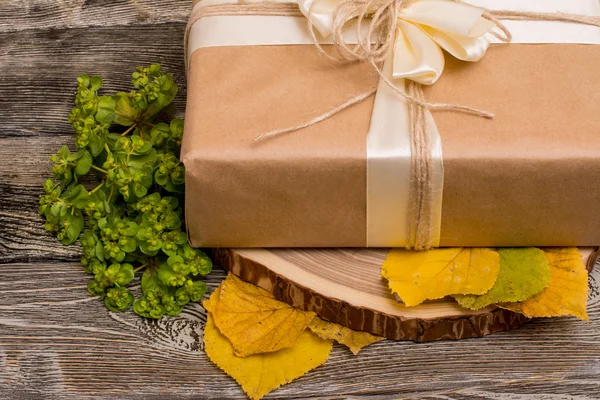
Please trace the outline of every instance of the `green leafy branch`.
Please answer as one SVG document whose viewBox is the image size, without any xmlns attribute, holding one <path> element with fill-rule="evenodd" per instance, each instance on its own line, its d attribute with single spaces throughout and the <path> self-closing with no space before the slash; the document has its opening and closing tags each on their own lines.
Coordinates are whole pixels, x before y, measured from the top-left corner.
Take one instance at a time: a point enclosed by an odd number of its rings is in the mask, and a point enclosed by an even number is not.
<svg viewBox="0 0 600 400">
<path fill-rule="evenodd" d="M 89 293 L 103 298 L 107 309 L 119 313 L 132 307 L 137 314 L 150 318 L 160 318 L 164 315 L 178 315 L 188 302 L 200 300 L 206 290 L 206 284 L 198 278 L 211 272 L 212 262 L 203 252 L 189 246 L 182 220 L 185 169 L 179 160 L 184 120 L 172 118 L 172 102 L 178 90 L 171 74 L 163 73 L 160 66 L 156 64 L 146 68 L 139 66 L 132 75 L 133 90 L 128 93 L 120 92 L 110 96 L 98 95 L 104 81 L 99 77 L 79 76 L 74 106 L 68 118 L 76 134 L 75 153 L 65 145 L 52 157 L 54 178 L 47 179 L 44 184 L 45 194 L 40 197 L 39 213 L 46 218 L 45 229 L 54 233 L 63 244 L 68 245 L 80 240 L 83 251 L 82 262 L 85 271 L 94 276 L 88 285 Z M 136 300 L 128 287 L 137 273 L 141 274 L 142 297 Z M 95 175 L 100 184 L 89 190 L 78 181 L 85 175 Z"/>
</svg>

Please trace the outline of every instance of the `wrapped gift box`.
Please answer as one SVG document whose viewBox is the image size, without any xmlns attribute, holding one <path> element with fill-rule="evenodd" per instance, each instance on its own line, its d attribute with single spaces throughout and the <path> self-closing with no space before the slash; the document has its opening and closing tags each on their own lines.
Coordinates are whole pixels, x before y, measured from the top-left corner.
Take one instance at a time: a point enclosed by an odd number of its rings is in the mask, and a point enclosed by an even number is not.
<svg viewBox="0 0 600 400">
<path fill-rule="evenodd" d="M 372 97 L 306 129 L 257 142 L 253 139 L 263 133 L 300 124 L 378 85 L 379 78 L 368 63 L 334 63 L 317 53 L 314 44 L 262 46 L 211 46 L 193 50 L 189 62 L 186 120 L 182 157 L 186 170 L 186 218 L 190 242 L 197 247 L 363 247 L 367 245 L 367 166 L 366 143 L 374 102 Z M 435 85 L 425 87 L 426 101 L 464 104 L 496 113 L 493 120 L 452 112 L 432 112 L 442 140 L 444 176 L 439 246 L 595 246 L 600 244 L 600 46 L 572 44 L 511 44 L 492 46 L 481 61 L 469 64 L 447 56 L 445 73 Z M 323 48 L 333 54 L 332 45 Z"/>
</svg>

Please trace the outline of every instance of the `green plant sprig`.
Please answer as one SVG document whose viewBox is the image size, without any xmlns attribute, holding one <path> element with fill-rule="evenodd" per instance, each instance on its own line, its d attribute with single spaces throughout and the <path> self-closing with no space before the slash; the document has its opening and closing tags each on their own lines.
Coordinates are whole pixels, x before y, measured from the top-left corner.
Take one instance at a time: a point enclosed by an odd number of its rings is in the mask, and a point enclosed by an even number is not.
<svg viewBox="0 0 600 400">
<path fill-rule="evenodd" d="M 117 313 L 132 307 L 137 314 L 150 318 L 178 315 L 189 301 L 200 301 L 207 288 L 205 283 L 197 278 L 211 272 L 212 263 L 205 253 L 189 246 L 183 223 L 184 166 L 178 161 L 183 133 L 183 120 L 171 117 L 173 113 L 172 103 L 178 90 L 171 74 L 163 73 L 159 64 L 138 68 L 132 75 L 133 90 L 128 93 L 120 92 L 110 96 L 97 94 L 104 84 L 100 77 L 79 76 L 74 106 L 68 118 L 76 134 L 76 152 L 71 152 L 66 144 L 52 157 L 54 179 L 48 178 L 44 184 L 45 194 L 40 197 L 39 213 L 46 219 L 45 228 L 56 235 L 65 246 L 80 240 L 83 252 L 81 261 L 85 271 L 94 276 L 87 288 L 91 294 L 103 298 L 107 308 Z M 141 274 L 142 297 L 136 300 L 128 288 L 137 273 Z M 90 190 L 79 182 L 80 177 L 92 174 L 98 178 L 99 184 Z"/>
</svg>

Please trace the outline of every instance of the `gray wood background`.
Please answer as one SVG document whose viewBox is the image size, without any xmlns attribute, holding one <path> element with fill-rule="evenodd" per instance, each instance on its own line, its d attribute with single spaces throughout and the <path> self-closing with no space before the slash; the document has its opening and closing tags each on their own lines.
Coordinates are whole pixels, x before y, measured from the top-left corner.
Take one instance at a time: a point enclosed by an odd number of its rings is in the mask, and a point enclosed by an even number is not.
<svg viewBox="0 0 600 400">
<path fill-rule="evenodd" d="M 0 0 L 0 399 L 61 398 L 244 398 L 238 386 L 209 362 L 202 350 L 202 331 L 205 320 L 204 309 L 198 304 L 189 305 L 180 317 L 153 321 L 143 320 L 132 313 L 110 314 L 99 299 L 88 296 L 86 285 L 89 279 L 78 264 L 79 248 L 63 246 L 45 232 L 36 211 L 43 179 L 50 174 L 48 157 L 62 145 L 73 141 L 66 118 L 73 100 L 74 80 L 82 72 L 103 76 L 108 90 L 129 88 L 130 72 L 139 64 L 159 63 L 175 74 L 182 90 L 176 101 L 179 110 L 184 111 L 185 89 L 181 40 L 192 0 Z M 271 394 L 269 398 L 460 399 L 600 399 L 600 269 L 591 275 L 590 322 L 580 322 L 573 319 L 541 320 L 529 323 L 522 329 L 473 340 L 419 344 L 389 341 L 372 345 L 356 358 L 337 344 L 327 364 Z M 225 275 L 218 267 L 208 280 L 213 289 Z"/>
</svg>

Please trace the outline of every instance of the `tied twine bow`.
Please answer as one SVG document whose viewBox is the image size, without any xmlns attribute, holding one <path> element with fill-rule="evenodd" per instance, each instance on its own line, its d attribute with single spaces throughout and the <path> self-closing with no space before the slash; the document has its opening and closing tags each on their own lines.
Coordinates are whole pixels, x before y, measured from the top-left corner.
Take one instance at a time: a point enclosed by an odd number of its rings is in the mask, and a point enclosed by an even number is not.
<svg viewBox="0 0 600 400">
<path fill-rule="evenodd" d="M 202 7 L 192 14 L 185 33 L 184 46 L 186 57 L 189 32 L 194 23 L 202 17 L 220 15 L 244 15 L 307 16 L 308 29 L 316 47 L 324 57 L 353 62 L 369 62 L 388 86 L 396 93 L 407 101 L 410 121 L 411 165 L 411 187 L 407 225 L 407 249 L 424 250 L 431 248 L 433 193 L 432 181 L 433 165 L 430 139 L 426 129 L 426 110 L 444 110 L 466 113 L 490 119 L 495 115 L 484 111 L 460 105 L 427 103 L 424 99 L 422 85 L 431 85 L 438 80 L 444 68 L 444 57 L 442 49 L 460 60 L 476 62 L 484 56 L 490 44 L 488 33 L 506 44 L 511 41 L 512 35 L 499 20 L 555 21 L 575 23 L 600 27 L 600 18 L 570 14 L 505 11 L 490 11 L 469 5 L 459 0 L 300 0 L 296 3 L 268 2 L 248 2 L 241 0 L 236 4 L 221 4 Z M 376 87 L 303 124 L 265 133 L 257 137 L 256 141 L 299 130 L 316 124 L 368 98 L 376 92 Z M 316 32 L 325 37 L 331 37 L 340 58 L 333 57 L 323 50 Z M 379 66 L 384 62 L 393 62 L 393 73 L 387 77 Z"/>
<path fill-rule="evenodd" d="M 443 49 L 460 60 L 473 62 L 480 61 L 491 44 L 485 34 L 490 33 L 504 43 L 510 42 L 512 37 L 509 31 L 494 17 L 483 9 L 466 4 L 456 0 L 341 0 L 335 4 L 328 0 L 299 0 L 299 9 L 307 16 L 309 29 L 316 46 L 325 57 L 334 58 L 323 51 L 315 34 L 316 29 L 323 37 L 331 37 L 342 60 L 350 61 L 367 61 L 374 64 L 386 61 L 391 52 L 393 56 L 393 79 L 406 78 L 422 84 L 430 85 L 436 82 L 444 69 Z M 347 44 L 348 32 L 352 32 L 359 43 Z M 498 28 L 502 34 L 491 31 L 494 27 Z"/>
</svg>

